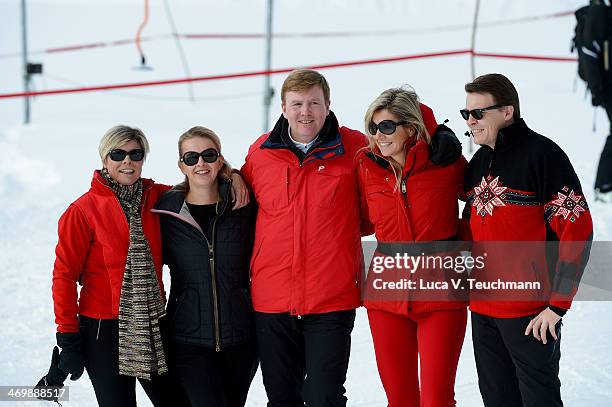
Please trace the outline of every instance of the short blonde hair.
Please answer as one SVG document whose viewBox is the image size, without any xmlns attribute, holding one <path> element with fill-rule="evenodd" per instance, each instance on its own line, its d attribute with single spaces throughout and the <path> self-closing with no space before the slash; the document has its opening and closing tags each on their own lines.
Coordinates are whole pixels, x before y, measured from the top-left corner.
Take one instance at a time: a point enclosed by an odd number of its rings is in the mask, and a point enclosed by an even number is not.
<svg viewBox="0 0 612 407">
<path fill-rule="evenodd" d="M 111 151 L 120 147 L 127 142 L 133 140 L 139 143 L 140 147 L 144 150 L 145 159 L 149 152 L 149 144 L 143 132 L 139 128 L 126 126 L 127 125 L 117 125 L 108 130 L 101 139 L 98 150 L 103 163 Z"/>
<path fill-rule="evenodd" d="M 285 96 L 286 92 L 301 92 L 309 89 L 315 86 L 320 86 L 324 95 L 324 101 L 329 104 L 330 102 L 330 88 L 327 81 L 323 75 L 316 71 L 308 69 L 297 69 L 290 73 L 283 83 L 281 90 L 281 99 L 282 103 L 285 103 Z"/>
<path fill-rule="evenodd" d="M 222 154 L 221 147 L 221 142 L 219 136 L 211 129 L 201 126 L 195 126 L 186 131 L 179 137 L 178 144 L 179 160 L 184 152 L 182 148 L 185 141 L 195 138 L 203 138 L 212 141 L 220 156 Z M 229 179 L 231 178 L 232 169 L 225 159 L 223 165 L 218 173 L 224 178 Z M 188 177 L 185 177 L 184 181 L 176 185 L 175 189 L 187 192 L 189 189 Z"/>
</svg>

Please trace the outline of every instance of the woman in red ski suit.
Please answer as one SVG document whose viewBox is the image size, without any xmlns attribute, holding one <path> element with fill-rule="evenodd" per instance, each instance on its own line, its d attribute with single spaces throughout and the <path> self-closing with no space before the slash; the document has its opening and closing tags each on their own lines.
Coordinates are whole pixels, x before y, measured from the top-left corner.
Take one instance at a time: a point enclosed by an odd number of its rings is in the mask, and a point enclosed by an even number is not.
<svg viewBox="0 0 612 407">
<path fill-rule="evenodd" d="M 361 191 L 363 216 L 374 225 L 378 247 L 375 256 L 394 256 L 398 253 L 418 256 L 425 252 L 434 256 L 458 255 L 458 251 L 453 252 L 416 248 L 413 242 L 453 241 L 457 233 L 458 219 L 458 199 L 461 195 L 466 160 L 461 154 L 460 144 L 450 129 L 443 125 L 437 126 L 432 110 L 420 103 L 415 91 L 402 88 L 392 88 L 385 91 L 372 102 L 365 115 L 365 124 L 369 134 L 369 146 L 360 151 L 357 156 L 359 186 Z M 456 370 L 465 332 L 467 316 L 466 303 L 458 298 L 448 279 L 461 277 L 455 271 L 418 268 L 411 274 L 404 265 L 389 269 L 371 268 L 365 286 L 364 304 L 367 309 L 379 373 L 388 399 L 388 407 L 445 407 L 454 405 L 454 385 Z M 412 280 L 413 287 L 397 289 L 398 284 Z M 421 284 L 437 283 L 436 289 L 420 289 Z M 402 250 L 398 250 L 399 242 L 403 243 Z"/>
</svg>

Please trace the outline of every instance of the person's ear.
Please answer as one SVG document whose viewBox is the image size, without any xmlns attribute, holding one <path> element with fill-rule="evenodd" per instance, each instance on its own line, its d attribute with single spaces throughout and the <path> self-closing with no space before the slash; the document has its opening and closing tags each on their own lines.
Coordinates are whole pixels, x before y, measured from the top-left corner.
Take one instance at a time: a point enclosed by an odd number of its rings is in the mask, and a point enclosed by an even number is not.
<svg viewBox="0 0 612 407">
<path fill-rule="evenodd" d="M 505 119 L 508 120 L 512 119 L 514 115 L 514 106 L 510 105 L 505 107 Z"/>
</svg>

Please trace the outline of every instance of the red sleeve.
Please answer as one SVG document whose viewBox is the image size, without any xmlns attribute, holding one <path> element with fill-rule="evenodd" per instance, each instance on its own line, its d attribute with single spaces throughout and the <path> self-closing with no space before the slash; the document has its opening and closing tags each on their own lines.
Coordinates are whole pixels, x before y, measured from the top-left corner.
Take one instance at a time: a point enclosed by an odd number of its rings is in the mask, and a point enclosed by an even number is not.
<svg viewBox="0 0 612 407">
<path fill-rule="evenodd" d="M 549 229 L 555 234 L 559 242 L 558 258 L 555 271 L 551 297 L 549 301 L 550 305 L 560 308 L 569 309 L 573 298 L 576 293 L 589 257 L 593 231 L 592 218 L 578 178 L 568 158 L 562 150 L 555 146 L 542 161 L 541 168 L 541 195 L 546 202 L 544 206 L 545 220 Z"/>
<path fill-rule="evenodd" d="M 253 191 L 252 184 L 253 180 L 252 157 L 253 153 L 258 149 L 262 137 L 250 146 L 247 154 L 245 158 L 245 162 L 240 170 L 240 174 L 243 178 L 250 190 Z"/>
<path fill-rule="evenodd" d="M 360 228 L 361 236 L 367 236 L 371 235 L 375 232 L 373 223 L 370 221 L 369 210 L 366 197 L 366 193 L 365 184 L 363 178 L 363 162 L 362 164 L 363 156 L 357 158 L 358 161 L 356 171 L 357 175 L 358 189 L 360 208 L 360 215 L 361 221 Z"/>
<path fill-rule="evenodd" d="M 71 205 L 60 218 L 58 226 L 58 233 L 59 239 L 56 248 L 56 259 L 54 265 L 52 283 L 52 293 L 54 305 L 55 321 L 58 326 L 58 332 L 75 332 L 79 331 L 77 289 L 77 284 L 84 267 L 93 236 L 93 233 L 82 212 L 76 205 Z"/>
</svg>

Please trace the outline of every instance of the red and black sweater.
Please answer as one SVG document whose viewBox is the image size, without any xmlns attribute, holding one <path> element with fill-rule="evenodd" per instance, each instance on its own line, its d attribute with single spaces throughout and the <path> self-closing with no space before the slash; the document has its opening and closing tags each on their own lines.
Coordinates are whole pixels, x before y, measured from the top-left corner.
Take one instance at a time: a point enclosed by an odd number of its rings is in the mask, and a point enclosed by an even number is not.
<svg viewBox="0 0 612 407">
<path fill-rule="evenodd" d="M 575 294 L 588 257 L 593 230 L 591 216 L 577 176 L 566 154 L 553 141 L 529 129 L 523 120 L 519 120 L 499 132 L 495 149 L 483 145 L 475 154 L 468 165 L 465 181 L 467 201 L 462 217 L 468 221 L 475 248 L 486 243 L 505 256 L 488 257 L 486 271 L 482 270 L 473 277 L 486 280 L 504 280 L 523 279 L 529 276 L 538 278 L 547 277 L 542 290 L 529 297 L 507 293 L 506 297 L 501 293 L 471 292 L 470 307 L 472 311 L 495 317 L 518 317 L 536 313 L 548 306 L 562 314 L 568 309 Z M 530 241 L 529 245 L 522 243 L 508 243 Z M 543 249 L 549 253 L 542 254 Z"/>
</svg>

